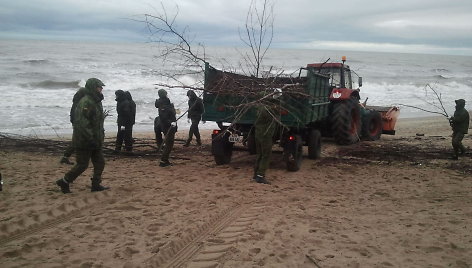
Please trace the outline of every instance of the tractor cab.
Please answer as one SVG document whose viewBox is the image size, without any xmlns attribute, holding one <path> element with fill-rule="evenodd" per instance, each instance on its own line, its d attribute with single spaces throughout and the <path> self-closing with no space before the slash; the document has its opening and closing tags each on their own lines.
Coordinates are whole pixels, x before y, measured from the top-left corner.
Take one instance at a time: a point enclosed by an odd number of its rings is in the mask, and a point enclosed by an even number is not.
<svg viewBox="0 0 472 268">
<path fill-rule="evenodd" d="M 316 63 L 307 65 L 307 69 L 312 68 L 313 72 L 322 74 L 326 75 L 330 77 L 330 83 L 331 87 L 336 88 L 344 88 L 353 89 L 353 86 L 359 88 L 362 86 L 362 77 L 359 78 L 355 72 L 351 72 L 350 67 L 344 63 L 346 59 L 343 55 L 342 63 Z M 358 77 L 357 82 L 357 86 L 352 80 L 352 73 Z"/>
</svg>

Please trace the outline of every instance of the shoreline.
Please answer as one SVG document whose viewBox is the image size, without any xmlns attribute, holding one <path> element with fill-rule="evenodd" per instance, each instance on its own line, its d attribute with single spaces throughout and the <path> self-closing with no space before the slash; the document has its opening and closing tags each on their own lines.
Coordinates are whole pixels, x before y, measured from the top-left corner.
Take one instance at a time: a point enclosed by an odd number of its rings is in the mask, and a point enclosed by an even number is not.
<svg viewBox="0 0 472 268">
<path fill-rule="evenodd" d="M 417 134 L 434 135 L 447 135 L 452 133 L 452 131 L 447 120 L 442 116 L 430 116 L 426 117 L 398 118 L 395 128 L 397 133 L 392 136 L 413 136 Z M 154 138 L 153 128 L 149 130 L 145 130 L 133 131 L 133 137 L 142 138 Z M 69 140 L 72 138 L 72 133 L 60 136 L 53 134 L 41 135 L 40 139 Z M 216 125 L 202 128 L 200 123 L 200 132 L 202 135 L 202 139 L 204 135 L 210 136 L 213 129 L 217 129 Z M 186 136 L 190 128 L 187 127 L 183 128 L 179 128 L 176 137 L 183 138 Z M 112 131 L 106 131 L 105 138 L 116 138 L 116 132 Z M 6 133 L 3 134 L 16 135 L 18 134 Z M 207 122 L 207 124 L 211 124 L 214 122 Z M 34 137 L 33 135 L 23 137 Z M 381 135 L 384 136 L 391 136 L 389 135 Z M 472 129 L 472 123 L 470 127 Z"/>
</svg>

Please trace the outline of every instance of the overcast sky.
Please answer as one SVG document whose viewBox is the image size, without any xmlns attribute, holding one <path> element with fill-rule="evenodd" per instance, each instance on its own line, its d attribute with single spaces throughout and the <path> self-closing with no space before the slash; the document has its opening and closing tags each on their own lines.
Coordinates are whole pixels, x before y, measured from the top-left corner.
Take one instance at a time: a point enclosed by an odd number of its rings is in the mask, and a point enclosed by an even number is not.
<svg viewBox="0 0 472 268">
<path fill-rule="evenodd" d="M 472 55 L 472 0 L 398 0 L 392 1 L 370 0 L 338 0 L 334 1 L 302 0 L 274 0 L 274 38 L 272 47 L 401 52 L 466 55 Z M 239 36 L 238 30 L 243 28 L 251 0 L 165 0 L 161 1 L 141 0 L 0 0 L 0 39 L 46 39 L 69 40 L 146 42 L 149 36 L 144 24 L 132 20 L 143 20 L 143 14 L 158 14 L 162 11 L 161 2 L 169 13 L 174 15 L 177 5 L 179 10 L 177 21 L 179 26 L 189 26 L 189 31 L 195 36 L 195 40 L 203 43 L 208 46 L 215 45 L 242 46 Z"/>
</svg>

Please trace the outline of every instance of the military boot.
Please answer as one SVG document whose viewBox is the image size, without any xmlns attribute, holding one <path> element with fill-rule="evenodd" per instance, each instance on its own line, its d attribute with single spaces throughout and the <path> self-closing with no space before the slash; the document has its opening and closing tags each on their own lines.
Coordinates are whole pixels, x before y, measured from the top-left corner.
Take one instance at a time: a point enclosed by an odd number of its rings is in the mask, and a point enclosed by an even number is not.
<svg viewBox="0 0 472 268">
<path fill-rule="evenodd" d="M 183 146 L 186 147 L 188 147 L 190 145 L 191 139 L 187 139 L 187 140 Z"/>
<path fill-rule="evenodd" d="M 267 184 L 271 184 L 266 180 L 265 176 L 260 175 L 256 175 L 255 177 L 254 175 L 254 180 L 258 183 Z"/>
<path fill-rule="evenodd" d="M 91 192 L 103 191 L 106 190 L 110 189 L 110 187 L 103 186 L 100 184 L 101 182 L 102 181 L 98 180 L 92 178 Z"/>
<path fill-rule="evenodd" d="M 121 150 L 121 146 L 116 146 L 112 153 L 113 154 L 120 154 Z"/>
<path fill-rule="evenodd" d="M 66 164 L 73 165 L 74 163 L 70 161 L 68 157 L 64 156 L 63 156 L 60 161 L 61 164 Z"/>
<path fill-rule="evenodd" d="M 199 137 L 196 139 L 197 146 L 201 146 L 202 145 L 201 140 Z"/>
<path fill-rule="evenodd" d="M 56 185 L 58 185 L 60 187 L 63 194 L 71 193 L 69 186 L 69 183 L 63 178 L 60 179 L 56 181 Z"/>
<path fill-rule="evenodd" d="M 168 161 L 162 160 L 161 159 L 159 166 L 162 167 L 172 166 L 172 163 L 171 163 L 167 160 Z"/>
</svg>

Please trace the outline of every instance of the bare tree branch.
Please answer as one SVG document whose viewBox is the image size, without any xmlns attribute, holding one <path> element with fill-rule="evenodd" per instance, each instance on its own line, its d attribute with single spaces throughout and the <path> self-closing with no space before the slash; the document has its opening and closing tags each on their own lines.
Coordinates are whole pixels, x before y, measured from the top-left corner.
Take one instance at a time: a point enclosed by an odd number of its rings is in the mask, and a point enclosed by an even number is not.
<svg viewBox="0 0 472 268">
<path fill-rule="evenodd" d="M 259 78 L 263 60 L 273 40 L 273 24 L 274 20 L 273 13 L 273 3 L 269 0 L 263 0 L 262 5 L 262 10 L 258 9 L 257 0 L 252 0 L 246 17 L 245 30 L 245 35 L 239 32 L 241 41 L 248 46 L 251 52 L 251 56 L 246 53 L 242 54 L 243 58 L 246 62 L 246 64 L 252 68 L 249 74 Z"/>
<path fill-rule="evenodd" d="M 425 96 L 422 100 L 428 105 L 435 109 L 427 109 L 416 106 L 409 105 L 403 104 L 396 104 L 396 105 L 413 108 L 419 110 L 430 113 L 434 114 L 438 114 L 443 116 L 447 118 L 449 118 L 449 116 L 443 104 L 442 98 L 442 94 L 429 84 L 426 84 L 424 88 Z M 429 97 L 429 91 L 430 91 L 434 94 L 433 98 Z"/>
<path fill-rule="evenodd" d="M 161 4 L 162 11 L 156 15 L 144 14 L 144 18 L 140 22 L 145 23 L 153 42 L 158 43 L 161 47 L 158 57 L 164 62 L 173 66 L 169 72 L 162 71 L 161 75 L 167 78 L 170 83 L 164 82 L 154 84 L 157 86 L 172 89 L 178 88 L 182 89 L 203 90 L 209 94 L 213 94 L 218 98 L 229 98 L 233 101 L 226 104 L 227 109 L 232 109 L 230 126 L 236 124 L 244 117 L 248 111 L 257 106 L 263 105 L 268 111 L 276 111 L 285 110 L 296 111 L 297 99 L 307 100 L 310 96 L 305 93 L 303 77 L 283 77 L 283 71 L 274 71 L 272 67 L 267 71 L 263 73 L 263 62 L 267 52 L 271 45 L 273 39 L 274 7 L 273 0 L 252 0 L 247 13 L 244 34 L 240 31 L 240 39 L 249 47 L 249 52 L 241 53 L 242 60 L 237 67 L 232 66 L 226 67 L 232 72 L 222 71 L 217 73 L 218 77 L 212 80 L 214 84 L 204 86 L 203 78 L 192 85 L 185 85 L 180 79 L 183 74 L 200 76 L 205 73 L 206 56 L 205 47 L 199 43 L 195 44 L 194 39 L 190 36 L 188 27 L 179 27 L 177 23 L 178 9 L 174 15 L 170 16 L 166 10 L 165 6 Z M 274 101 L 273 97 L 276 93 L 274 89 L 283 89 L 283 94 L 292 102 Z M 273 118 L 280 124 L 279 115 L 271 112 Z M 237 70 L 250 75 L 242 75 L 236 74 Z"/>
</svg>

